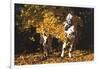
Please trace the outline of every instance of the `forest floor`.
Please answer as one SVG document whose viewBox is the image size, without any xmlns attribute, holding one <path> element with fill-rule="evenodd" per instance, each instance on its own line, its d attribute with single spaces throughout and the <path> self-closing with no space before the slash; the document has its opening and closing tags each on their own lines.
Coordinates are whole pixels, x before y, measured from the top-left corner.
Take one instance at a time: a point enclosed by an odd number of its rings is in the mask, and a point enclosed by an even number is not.
<svg viewBox="0 0 100 69">
<path fill-rule="evenodd" d="M 72 52 L 72 58 L 69 58 L 67 54 L 67 50 L 65 53 L 65 57 L 62 59 L 61 60 L 60 53 L 62 52 L 54 52 L 51 54 L 49 54 L 49 57 L 44 59 L 43 58 L 41 53 L 40 52 L 32 53 L 25 54 L 25 53 L 18 55 L 17 53 L 15 56 L 15 65 L 26 65 L 39 64 L 45 64 L 58 63 L 72 62 L 79 62 L 92 61 L 94 60 L 94 53 L 92 53 L 88 51 L 86 51 L 76 50 Z"/>
</svg>

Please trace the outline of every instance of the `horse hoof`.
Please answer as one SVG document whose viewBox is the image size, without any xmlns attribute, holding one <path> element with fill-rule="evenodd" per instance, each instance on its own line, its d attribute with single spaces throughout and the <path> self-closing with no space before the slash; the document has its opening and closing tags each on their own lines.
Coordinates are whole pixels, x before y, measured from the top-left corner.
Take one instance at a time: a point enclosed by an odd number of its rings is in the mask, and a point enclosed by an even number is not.
<svg viewBox="0 0 100 69">
<path fill-rule="evenodd" d="M 69 56 L 69 58 L 72 58 L 72 56 Z"/>
<path fill-rule="evenodd" d="M 43 56 L 41 59 L 42 60 L 46 60 L 47 58 L 47 56 Z"/>
<path fill-rule="evenodd" d="M 64 57 L 61 57 L 61 63 L 63 61 Z"/>
</svg>

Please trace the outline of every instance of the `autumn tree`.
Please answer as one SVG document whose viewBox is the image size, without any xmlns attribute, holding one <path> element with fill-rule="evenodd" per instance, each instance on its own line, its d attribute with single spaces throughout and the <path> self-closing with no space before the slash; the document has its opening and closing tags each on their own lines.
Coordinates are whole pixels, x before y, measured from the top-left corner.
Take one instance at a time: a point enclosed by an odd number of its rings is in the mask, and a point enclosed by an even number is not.
<svg viewBox="0 0 100 69">
<path fill-rule="evenodd" d="M 58 38 L 62 40 L 64 40 L 65 37 L 63 36 L 65 36 L 64 31 L 64 30 L 61 19 L 57 12 L 57 10 L 61 10 L 61 8 L 57 9 L 56 7 L 51 6 L 47 6 L 43 5 L 45 6 L 37 5 L 26 5 L 25 3 L 21 9 L 21 13 L 18 17 L 18 15 L 16 15 L 20 22 L 19 22 L 21 25 L 21 30 L 23 31 L 31 26 L 36 27 L 36 32 L 38 33 L 42 33 L 45 29 L 49 32 L 46 33 L 53 35 L 53 36 Z M 61 15 L 64 15 L 63 12 L 58 13 Z"/>
</svg>

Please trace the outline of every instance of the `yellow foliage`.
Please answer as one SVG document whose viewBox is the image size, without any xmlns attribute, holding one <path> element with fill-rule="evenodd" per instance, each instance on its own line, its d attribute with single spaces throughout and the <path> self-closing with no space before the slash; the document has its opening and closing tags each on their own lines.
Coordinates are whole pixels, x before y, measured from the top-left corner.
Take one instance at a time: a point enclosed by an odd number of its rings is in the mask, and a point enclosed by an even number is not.
<svg viewBox="0 0 100 69">
<path fill-rule="evenodd" d="M 22 18 L 22 23 L 24 28 L 29 28 L 30 26 L 31 25 L 35 27 L 36 27 L 36 31 L 37 33 L 41 33 L 45 31 L 43 30 L 47 30 L 47 34 L 50 34 L 57 38 L 58 38 L 63 41 L 66 39 L 65 36 L 64 29 L 62 25 L 62 23 L 58 23 L 62 21 L 59 21 L 59 17 L 57 16 L 55 16 L 54 10 L 50 10 L 49 8 L 42 9 L 43 7 L 44 6 L 40 7 L 42 6 L 28 5 L 24 5 L 24 7 L 21 11 L 21 15 L 20 15 L 23 19 Z M 43 11 L 40 11 L 41 10 Z"/>
<path fill-rule="evenodd" d="M 47 30 L 47 33 L 52 35 L 57 38 L 58 38 L 63 41 L 65 40 L 65 36 L 64 29 L 62 25 L 63 24 L 59 24 L 57 19 L 54 15 L 53 12 L 49 11 L 49 12 L 44 14 L 43 24 L 42 22 L 40 25 L 41 26 L 37 28 L 37 32 L 40 33 L 41 33 L 45 30 Z"/>
</svg>

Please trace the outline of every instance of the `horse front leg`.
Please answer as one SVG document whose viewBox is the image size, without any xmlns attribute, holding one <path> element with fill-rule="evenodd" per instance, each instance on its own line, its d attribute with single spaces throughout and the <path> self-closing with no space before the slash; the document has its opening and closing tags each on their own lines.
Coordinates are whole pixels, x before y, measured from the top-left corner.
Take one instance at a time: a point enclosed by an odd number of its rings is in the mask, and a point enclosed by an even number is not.
<svg viewBox="0 0 100 69">
<path fill-rule="evenodd" d="M 72 56 L 72 54 L 71 53 L 73 44 L 71 44 L 69 50 L 68 55 L 70 59 Z"/>
<path fill-rule="evenodd" d="M 62 50 L 61 57 L 64 57 L 64 48 L 62 48 Z"/>
<path fill-rule="evenodd" d="M 64 55 L 64 51 L 66 47 L 66 42 L 63 43 L 63 44 L 61 56 L 63 59 Z"/>
</svg>

